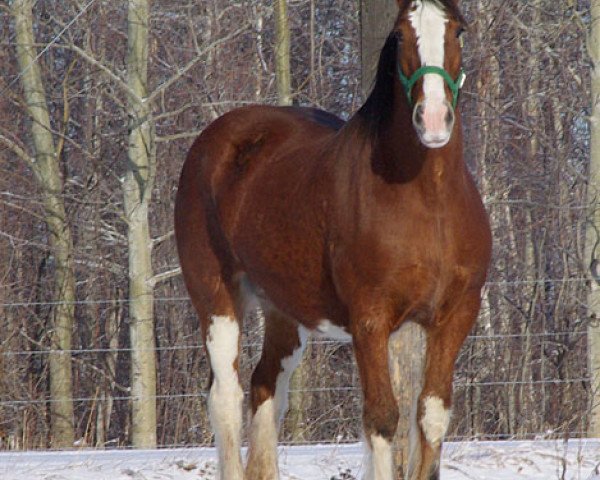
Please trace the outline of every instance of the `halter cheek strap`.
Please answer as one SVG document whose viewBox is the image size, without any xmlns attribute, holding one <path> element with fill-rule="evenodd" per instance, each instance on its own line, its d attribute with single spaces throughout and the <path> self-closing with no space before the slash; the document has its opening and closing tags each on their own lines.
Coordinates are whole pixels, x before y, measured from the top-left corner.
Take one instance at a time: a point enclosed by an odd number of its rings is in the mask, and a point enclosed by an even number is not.
<svg viewBox="0 0 600 480">
<path fill-rule="evenodd" d="M 426 66 L 419 68 L 409 79 L 404 75 L 399 64 L 398 65 L 398 72 L 400 81 L 406 93 L 410 105 L 413 107 L 412 90 L 417 81 L 425 75 L 428 74 L 436 74 L 441 76 L 445 81 L 453 95 L 453 108 L 456 108 L 457 103 L 460 90 L 463 86 L 466 79 L 466 75 L 463 69 L 461 69 L 457 79 L 453 80 L 449 73 L 444 68 L 433 66 Z"/>
</svg>

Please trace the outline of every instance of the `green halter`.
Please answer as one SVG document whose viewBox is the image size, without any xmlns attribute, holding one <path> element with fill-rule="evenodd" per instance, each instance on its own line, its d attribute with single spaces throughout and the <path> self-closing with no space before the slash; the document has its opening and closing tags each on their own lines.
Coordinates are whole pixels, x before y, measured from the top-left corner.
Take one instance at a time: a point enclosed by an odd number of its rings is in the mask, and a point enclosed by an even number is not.
<svg viewBox="0 0 600 480">
<path fill-rule="evenodd" d="M 439 75 L 443 78 L 453 94 L 453 108 L 456 108 L 460 89 L 463 87 L 466 77 L 464 70 L 461 70 L 456 81 L 454 81 L 448 72 L 444 68 L 433 66 L 425 66 L 418 69 L 409 79 L 403 73 L 399 63 L 398 65 L 398 70 L 400 82 L 404 88 L 410 105 L 413 106 L 412 90 L 416 82 L 426 74 L 435 74 Z"/>
</svg>

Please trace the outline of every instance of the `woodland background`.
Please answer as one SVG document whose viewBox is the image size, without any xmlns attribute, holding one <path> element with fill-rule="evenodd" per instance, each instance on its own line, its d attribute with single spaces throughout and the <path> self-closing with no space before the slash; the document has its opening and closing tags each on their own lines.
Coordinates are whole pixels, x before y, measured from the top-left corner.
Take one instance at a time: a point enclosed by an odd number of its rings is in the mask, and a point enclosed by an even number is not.
<svg viewBox="0 0 600 480">
<path fill-rule="evenodd" d="M 279 21 L 283 1 L 165 0 L 120 2 L 107 0 L 0 0 L 0 449 L 66 448 L 75 445 L 106 447 L 208 445 L 212 440 L 206 412 L 207 366 L 198 331 L 198 322 L 180 277 L 172 231 L 172 209 L 179 171 L 192 139 L 211 121 L 235 107 L 251 103 L 292 103 L 318 106 L 348 119 L 362 103 L 359 4 L 356 0 L 294 0 L 287 3 L 287 25 Z M 587 187 L 590 173 L 590 63 L 586 42 L 591 23 L 589 0 L 465 0 L 460 4 L 471 25 L 465 37 L 464 63 L 468 78 L 461 97 L 467 160 L 478 182 L 494 229 L 494 257 L 479 323 L 462 350 L 456 373 L 455 408 L 450 438 L 538 438 L 588 435 L 595 395 L 587 340 L 597 326 L 590 318 L 587 242 L 596 195 Z M 316 340 L 294 382 L 291 409 L 281 436 L 287 442 L 347 442 L 359 439 L 360 398 L 350 345 Z M 283 98 L 276 74 L 276 47 L 290 30 L 290 98 Z M 245 333 L 243 370 L 248 372 L 260 354 L 260 325 L 256 321 Z"/>
</svg>

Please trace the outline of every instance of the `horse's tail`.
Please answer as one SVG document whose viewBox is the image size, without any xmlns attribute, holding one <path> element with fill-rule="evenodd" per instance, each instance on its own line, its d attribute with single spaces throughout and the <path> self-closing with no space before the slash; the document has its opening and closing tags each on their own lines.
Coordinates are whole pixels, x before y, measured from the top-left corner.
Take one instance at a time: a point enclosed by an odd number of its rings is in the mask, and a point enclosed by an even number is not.
<svg viewBox="0 0 600 480">
<path fill-rule="evenodd" d="M 228 243 L 219 220 L 218 207 L 218 196 L 226 177 L 227 164 L 231 163 L 235 148 L 229 143 L 215 140 L 208 128 L 195 141 L 189 150 L 180 175 L 174 210 L 176 241 L 185 282 L 196 308 L 200 312 L 204 311 L 207 315 L 212 314 L 212 295 L 214 278 L 225 279 L 232 277 L 235 263 Z"/>
</svg>

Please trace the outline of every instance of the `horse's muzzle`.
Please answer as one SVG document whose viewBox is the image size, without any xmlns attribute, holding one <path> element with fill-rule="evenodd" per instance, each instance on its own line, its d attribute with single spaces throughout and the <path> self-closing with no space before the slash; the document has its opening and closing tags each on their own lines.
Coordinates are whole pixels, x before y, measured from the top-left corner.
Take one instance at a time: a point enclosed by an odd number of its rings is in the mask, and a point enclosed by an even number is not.
<svg viewBox="0 0 600 480">
<path fill-rule="evenodd" d="M 446 100 L 441 102 L 433 101 L 421 101 L 416 104 L 413 111 L 413 124 L 422 144 L 429 148 L 440 148 L 446 145 L 450 140 L 453 130 L 455 119 L 455 115 L 451 104 Z"/>
</svg>

